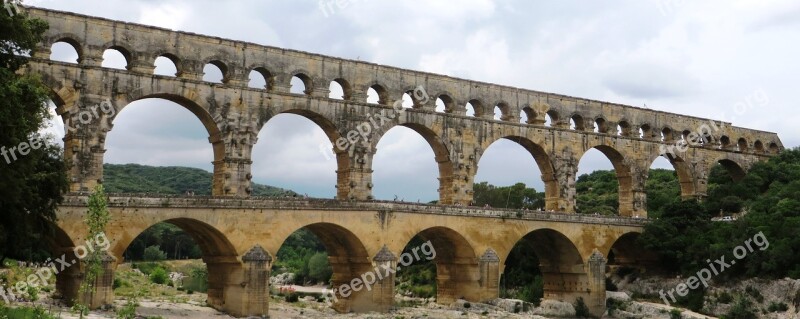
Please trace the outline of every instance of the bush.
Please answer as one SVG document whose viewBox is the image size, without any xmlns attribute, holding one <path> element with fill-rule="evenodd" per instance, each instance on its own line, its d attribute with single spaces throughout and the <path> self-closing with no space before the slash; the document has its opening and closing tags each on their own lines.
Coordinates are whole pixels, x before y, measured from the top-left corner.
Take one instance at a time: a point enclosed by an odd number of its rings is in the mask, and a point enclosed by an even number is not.
<svg viewBox="0 0 800 319">
<path fill-rule="evenodd" d="M 38 300 L 38 297 L 39 289 L 36 287 L 28 285 L 26 289 L 24 299 L 28 301 L 34 302 Z"/>
<path fill-rule="evenodd" d="M 771 302 L 767 310 L 770 312 L 784 312 L 788 311 L 788 306 L 787 304 L 782 302 L 778 303 L 774 302 Z"/>
<path fill-rule="evenodd" d="M 585 303 L 582 297 L 579 297 L 576 301 L 576 302 L 574 306 L 576 312 L 576 316 L 580 318 L 591 318 L 595 317 L 590 313 L 590 311 L 588 307 Z"/>
<path fill-rule="evenodd" d="M 625 310 L 626 307 L 624 302 L 617 299 L 609 298 L 606 301 L 606 307 L 609 315 L 613 315 L 616 310 Z"/>
<path fill-rule="evenodd" d="M 740 297 L 734 305 L 724 317 L 727 319 L 756 319 L 757 317 L 755 313 L 749 309 L 753 304 L 744 297 Z"/>
<path fill-rule="evenodd" d="M 681 319 L 682 317 L 682 313 L 680 310 L 676 309 L 672 309 L 669 313 L 670 315 L 670 319 Z"/>
<path fill-rule="evenodd" d="M 606 290 L 609 291 L 618 291 L 618 288 L 609 277 L 606 277 L 605 282 Z"/>
<path fill-rule="evenodd" d="M 309 272 L 309 277 L 318 283 L 321 282 L 328 282 L 332 275 L 332 269 L 329 263 L 327 254 L 322 252 L 318 252 L 313 255 L 309 260 L 308 264 Z"/>
<path fill-rule="evenodd" d="M 717 302 L 725 304 L 730 304 L 733 300 L 733 299 L 732 295 L 727 292 L 723 292 L 718 296 L 717 301 Z"/>
<path fill-rule="evenodd" d="M 149 277 L 152 282 L 156 284 L 165 284 L 169 278 L 166 272 L 163 268 L 156 268 L 150 275 Z"/>
<path fill-rule="evenodd" d="M 158 261 L 165 260 L 166 258 L 166 253 L 160 250 L 159 246 L 154 245 L 146 248 L 144 252 L 144 260 L 149 261 Z"/>
<path fill-rule="evenodd" d="M 162 263 L 152 262 L 146 262 L 142 263 L 134 263 L 132 266 L 133 269 L 138 269 L 144 274 L 148 276 L 155 270 L 159 268 L 166 270 L 169 269 L 167 265 Z"/>
<path fill-rule="evenodd" d="M 296 293 L 290 293 L 285 296 L 285 301 L 291 303 L 295 303 L 299 301 L 299 295 Z"/>
<path fill-rule="evenodd" d="M 758 303 L 763 303 L 764 299 L 763 295 L 756 289 L 755 288 L 751 286 L 747 286 L 745 290 L 745 293 L 749 295 L 755 299 Z"/>
</svg>

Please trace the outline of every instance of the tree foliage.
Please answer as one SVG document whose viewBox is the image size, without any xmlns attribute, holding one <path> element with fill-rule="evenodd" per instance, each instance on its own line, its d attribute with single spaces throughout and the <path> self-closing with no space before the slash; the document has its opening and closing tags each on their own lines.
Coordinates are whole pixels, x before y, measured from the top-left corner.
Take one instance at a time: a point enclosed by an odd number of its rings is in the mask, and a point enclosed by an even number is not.
<svg viewBox="0 0 800 319">
<path fill-rule="evenodd" d="M 706 260 L 715 260 L 722 256 L 733 258 L 732 250 L 737 246 L 745 246 L 749 240 L 754 250 L 720 274 L 720 278 L 762 277 L 773 278 L 800 278 L 800 239 L 797 235 L 800 230 L 800 149 L 787 150 L 765 162 L 756 163 L 741 181 L 734 181 L 721 165 L 713 169 L 709 177 L 708 198 L 705 202 L 676 202 L 665 206 L 660 218 L 647 225 L 639 241 L 642 246 L 655 252 L 661 257 L 663 265 L 675 265 L 668 270 L 678 273 L 689 274 L 707 266 Z M 742 213 L 741 217 L 733 222 L 710 222 L 711 217 L 721 214 Z M 762 234 L 769 244 L 759 247 L 752 243 L 756 234 Z"/>
<path fill-rule="evenodd" d="M 45 127 L 49 114 L 47 104 L 51 92 L 37 76 L 18 73 L 27 62 L 26 56 L 36 48 L 47 28 L 47 24 L 41 20 L 29 18 L 22 13 L 11 16 L 4 13 L 0 15 L 0 132 L 0 147 L 7 151 L 16 147 L 14 156 L 9 152 L 0 157 L 0 175 L 3 179 L 0 189 L 0 265 L 6 257 L 44 261 L 48 256 L 46 244 L 55 236 L 52 224 L 55 219 L 55 209 L 62 200 L 62 195 L 67 189 L 66 171 L 61 150 L 52 140 L 41 135 L 39 131 Z M 28 148 L 29 154 L 21 155 L 19 147 L 22 143 L 28 143 L 37 138 L 44 144 L 38 149 Z"/>
<path fill-rule="evenodd" d="M 212 173 L 198 168 L 178 167 L 157 167 L 134 164 L 117 165 L 113 164 L 104 164 L 104 184 L 108 193 L 139 193 L 184 194 L 191 192 L 198 196 L 211 195 Z M 298 196 L 295 192 L 276 187 L 252 183 L 253 196 Z"/>
<path fill-rule="evenodd" d="M 544 197 L 544 193 L 538 193 L 534 188 L 527 188 L 524 183 L 518 183 L 511 186 L 499 187 L 492 185 L 487 182 L 482 182 L 474 184 L 474 197 L 473 201 L 476 206 L 481 206 L 488 205 L 492 207 L 499 208 L 531 209 L 532 210 L 543 209 L 545 204 Z"/>
</svg>

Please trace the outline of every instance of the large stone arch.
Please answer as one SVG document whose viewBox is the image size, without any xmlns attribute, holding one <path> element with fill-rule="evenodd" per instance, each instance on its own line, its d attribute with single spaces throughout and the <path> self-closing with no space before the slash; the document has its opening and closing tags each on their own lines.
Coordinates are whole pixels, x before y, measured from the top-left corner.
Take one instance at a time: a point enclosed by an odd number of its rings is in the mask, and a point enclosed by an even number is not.
<svg viewBox="0 0 800 319">
<path fill-rule="evenodd" d="M 538 167 L 541 173 L 541 177 L 545 188 L 545 210 L 558 210 L 558 203 L 560 196 L 560 189 L 556 177 L 556 173 L 551 156 L 541 144 L 534 141 L 527 137 L 512 134 L 498 137 L 497 139 L 488 139 L 483 141 L 481 145 L 482 154 L 498 141 L 502 139 L 513 141 L 525 149 L 532 156 Z M 474 172 L 477 174 L 479 167 Z"/>
<path fill-rule="evenodd" d="M 544 299 L 554 299 L 573 303 L 577 297 L 583 297 L 589 287 L 584 287 L 584 283 L 587 282 L 587 271 L 584 266 L 584 260 L 577 246 L 565 235 L 557 230 L 550 228 L 540 228 L 532 230 L 516 240 L 505 250 L 500 252 L 501 260 L 506 263 L 516 243 L 526 245 L 522 251 L 532 251 L 539 260 L 539 268 L 542 274 L 544 285 Z M 501 264 L 500 268 L 504 273 L 506 264 Z"/>
<path fill-rule="evenodd" d="M 165 216 L 142 220 L 138 223 L 128 223 L 124 225 L 113 225 L 118 228 L 112 241 L 109 253 L 119 261 L 123 260 L 124 252 L 139 235 L 148 229 L 159 223 L 167 223 L 172 224 L 180 228 L 188 234 L 200 248 L 203 254 L 203 260 L 208 268 L 208 304 L 215 309 L 226 310 L 226 303 L 230 303 L 233 292 L 229 290 L 232 281 L 233 271 L 241 266 L 238 258 L 241 254 L 223 231 L 205 221 L 193 218 L 181 217 L 174 218 Z"/>
<path fill-rule="evenodd" d="M 681 198 L 685 200 L 697 197 L 697 181 L 694 175 L 691 164 L 685 161 L 683 157 L 673 154 L 667 153 L 665 154 L 652 154 L 648 160 L 648 170 L 659 157 L 665 157 L 673 167 L 678 178 L 681 194 Z"/>
<path fill-rule="evenodd" d="M 481 301 L 482 292 L 479 286 L 480 275 L 477 255 L 472 244 L 462 234 L 451 228 L 444 226 L 434 226 L 407 234 L 411 236 L 401 238 L 397 243 L 402 243 L 404 247 L 410 243 L 414 237 L 419 236 L 425 243 L 430 242 L 435 253 L 433 261 L 436 265 L 437 273 L 437 303 L 448 305 L 458 299 L 463 299 L 473 301 Z M 412 263 L 420 261 L 415 257 L 403 258 L 403 254 L 397 253 L 401 264 L 406 259 L 411 259 Z M 417 254 L 422 259 L 427 258 L 421 254 Z M 411 247 L 412 251 L 418 247 Z M 403 252 L 401 248 L 398 252 Z"/>
<path fill-rule="evenodd" d="M 323 131 L 333 146 L 333 152 L 336 156 L 337 168 L 336 172 L 337 176 L 337 198 L 344 199 L 348 198 L 349 192 L 350 171 L 352 164 L 350 148 L 343 148 L 337 147 L 337 141 L 341 138 L 346 137 L 346 132 L 340 132 L 340 128 L 330 119 L 322 114 L 311 110 L 292 107 L 276 110 L 278 114 L 271 114 L 264 117 L 258 125 L 258 131 L 256 135 L 264 129 L 271 119 L 278 115 L 285 114 L 290 114 L 300 116 L 312 122 Z"/>
<path fill-rule="evenodd" d="M 235 132 L 227 129 L 216 105 L 209 105 L 209 101 L 201 102 L 199 96 L 193 95 L 187 96 L 155 90 L 151 87 L 141 87 L 132 90 L 125 94 L 117 96 L 115 103 L 116 113 L 111 117 L 106 117 L 100 121 L 97 143 L 104 147 L 107 134 L 113 134 L 113 123 L 120 115 L 126 109 L 134 102 L 147 99 L 159 99 L 175 103 L 189 111 L 200 121 L 209 135 L 208 139 L 212 147 L 213 155 L 214 174 L 212 182 L 212 195 L 222 195 L 232 192 L 226 187 L 224 174 L 231 169 L 227 167 L 226 159 L 230 153 L 234 153 L 234 149 L 244 147 L 250 141 L 243 141 L 235 136 Z M 99 175 L 102 176 L 102 162 L 98 164 Z M 95 104 L 104 103 L 98 100 Z"/>
<path fill-rule="evenodd" d="M 734 181 L 738 181 L 743 180 L 747 173 L 747 166 L 736 158 L 726 157 L 722 157 L 712 162 L 708 168 L 709 174 L 713 168 L 719 163 L 729 173 L 731 177 Z"/>
<path fill-rule="evenodd" d="M 598 149 L 612 163 L 619 185 L 618 193 L 619 203 L 618 212 L 620 216 L 632 216 L 644 208 L 637 208 L 635 204 L 635 191 L 639 192 L 643 192 L 641 182 L 638 177 L 633 176 L 632 163 L 622 152 L 612 145 L 603 144 L 599 144 L 594 146 L 586 148 L 583 153 L 577 158 L 580 165 L 580 161 L 590 149 Z M 577 182 L 577 175 L 575 179 Z"/>
<path fill-rule="evenodd" d="M 413 117 L 411 120 L 404 119 L 403 115 L 399 115 L 400 118 L 399 123 L 385 128 L 380 127 L 373 133 L 373 137 L 370 142 L 370 148 L 375 155 L 378 151 L 377 146 L 386 133 L 396 127 L 403 127 L 411 129 L 421 136 L 428 144 L 434 152 L 434 159 L 438 165 L 439 173 L 439 202 L 445 204 L 452 204 L 455 198 L 456 192 L 453 188 L 455 168 L 450 156 L 451 152 L 447 142 L 440 136 L 444 135 L 439 126 L 429 127 L 422 123 L 418 123 Z"/>
<path fill-rule="evenodd" d="M 641 232 L 635 231 L 631 231 L 622 234 L 612 242 L 608 242 L 609 246 L 601 248 L 601 253 L 608 257 L 608 265 L 614 267 L 639 267 L 643 268 L 654 265 L 657 260 L 657 256 L 653 253 L 644 249 L 638 244 L 637 240 L 641 236 Z"/>
<path fill-rule="evenodd" d="M 353 280 L 359 278 L 364 274 L 374 272 L 371 256 L 366 247 L 363 240 L 354 233 L 341 225 L 329 222 L 308 223 L 298 228 L 286 228 L 292 232 L 282 232 L 276 235 L 276 242 L 282 246 L 290 235 L 300 229 L 305 228 L 319 238 L 326 249 L 333 274 L 331 280 L 332 287 L 336 288 L 351 284 Z M 333 308 L 341 313 L 375 311 L 378 305 L 373 303 L 372 296 L 368 290 L 363 289 L 350 293 L 334 290 L 335 298 Z"/>
</svg>

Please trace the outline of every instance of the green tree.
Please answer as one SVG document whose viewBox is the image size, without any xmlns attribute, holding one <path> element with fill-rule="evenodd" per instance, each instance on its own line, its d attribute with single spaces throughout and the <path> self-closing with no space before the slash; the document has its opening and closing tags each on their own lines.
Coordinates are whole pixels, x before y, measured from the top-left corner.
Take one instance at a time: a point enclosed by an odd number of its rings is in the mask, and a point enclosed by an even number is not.
<svg viewBox="0 0 800 319">
<path fill-rule="evenodd" d="M 166 253 L 160 250 L 161 249 L 157 246 L 150 246 L 145 249 L 144 254 L 144 260 L 149 261 L 158 261 L 165 260 L 166 258 Z"/>
<path fill-rule="evenodd" d="M 47 104 L 50 92 L 37 76 L 19 73 L 29 59 L 24 57 L 34 50 L 48 27 L 46 23 L 37 19 L 31 19 L 22 13 L 10 16 L 4 12 L 0 17 L 0 131 L 0 175 L 4 179 L 0 186 L 0 264 L 7 258 L 43 260 L 48 257 L 46 243 L 54 237 L 53 223 L 55 219 L 55 210 L 68 186 L 62 152 L 52 139 L 44 137 L 38 132 L 45 127 L 49 114 Z"/>
<path fill-rule="evenodd" d="M 313 280 L 317 282 L 328 282 L 332 275 L 332 269 L 329 263 L 327 254 L 322 252 L 316 252 L 309 260 L 309 277 Z"/>
</svg>

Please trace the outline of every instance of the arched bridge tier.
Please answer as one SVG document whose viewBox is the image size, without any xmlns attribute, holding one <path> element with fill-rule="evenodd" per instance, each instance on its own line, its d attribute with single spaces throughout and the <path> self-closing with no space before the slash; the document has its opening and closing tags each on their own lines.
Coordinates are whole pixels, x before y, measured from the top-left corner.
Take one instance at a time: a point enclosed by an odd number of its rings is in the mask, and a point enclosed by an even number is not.
<svg viewBox="0 0 800 319">
<path fill-rule="evenodd" d="M 320 238 L 328 250 L 336 283 L 349 283 L 383 263 L 390 267 L 397 267 L 404 248 L 417 234 L 432 242 L 435 254 L 429 254 L 440 269 L 438 300 L 465 299 L 478 302 L 498 298 L 499 280 L 505 261 L 515 244 L 527 236 L 533 239 L 537 252 L 545 266 L 546 291 L 550 298 L 573 301 L 578 297 L 597 301 L 596 307 L 602 306 L 605 294 L 605 257 L 620 239 L 629 234 L 640 234 L 646 219 L 624 217 L 609 217 L 551 212 L 507 210 L 388 202 L 353 202 L 330 200 L 204 197 L 157 197 L 142 195 L 115 195 L 109 198 L 110 222 L 106 228 L 109 245 L 107 271 L 113 273 L 117 263 L 124 261 L 124 251 L 137 236 L 153 225 L 163 222 L 172 223 L 189 233 L 200 246 L 210 274 L 209 304 L 237 315 L 261 314 L 269 289 L 249 289 L 260 284 L 247 275 L 253 265 L 248 257 L 257 251 L 265 262 L 260 270 L 268 272 L 278 250 L 290 234 L 302 228 L 308 229 Z M 87 239 L 85 221 L 88 197 L 71 193 L 58 210 L 58 228 L 65 234 L 59 248 L 66 252 Z M 335 307 L 342 311 L 368 311 L 389 309 L 394 301 L 394 278 L 376 284 L 383 288 L 360 292 L 339 300 Z M 113 290 L 109 289 L 98 302 L 113 300 Z"/>
<path fill-rule="evenodd" d="M 439 169 L 439 203 L 468 205 L 473 198 L 472 187 L 482 153 L 495 141 L 507 138 L 525 147 L 537 161 L 545 186 L 547 210 L 575 211 L 575 182 L 578 162 L 585 152 L 596 147 L 612 161 L 620 183 L 619 210 L 623 216 L 646 216 L 645 183 L 649 167 L 658 156 L 667 156 L 679 174 L 683 197 L 703 197 L 706 193 L 706 180 L 711 167 L 721 162 L 742 175 L 753 163 L 778 153 L 784 147 L 776 134 L 737 127 L 725 122 L 468 80 L 368 63 L 62 12 L 29 8 L 29 14 L 49 22 L 46 39 L 33 54 L 27 72 L 39 74 L 53 91 L 59 114 L 75 123 L 80 112 L 109 99 L 117 112 L 101 113 L 76 130 L 65 132 L 66 156 L 71 164 L 72 191 L 89 191 L 101 178 L 106 135 L 113 134 L 113 118 L 130 103 L 145 98 L 165 98 L 190 110 L 206 126 L 214 156 L 213 194 L 217 196 L 246 197 L 251 193 L 251 151 L 264 124 L 277 114 L 290 113 L 304 116 L 320 126 L 333 144 L 337 162 L 337 200 L 372 200 L 372 163 L 377 144 L 385 132 L 396 126 L 407 126 L 422 135 L 433 149 Z M 79 55 L 78 64 L 49 61 L 52 44 L 60 42 L 70 44 Z M 122 53 L 127 63 L 126 69 L 102 68 L 103 52 L 110 49 Z M 154 60 L 159 57 L 169 58 L 177 68 L 175 76 L 154 75 Z M 209 64 L 216 66 L 224 75 L 221 83 L 203 82 L 203 66 Z M 248 88 L 250 71 L 265 77 L 266 88 Z M 394 108 L 405 93 L 410 93 L 415 105 L 400 112 Z M 300 94 L 289 93 L 293 76 L 302 79 L 306 90 Z M 342 99 L 329 98 L 331 82 L 339 84 L 345 93 Z M 367 89 L 375 89 L 381 100 L 377 103 L 366 103 Z M 437 98 L 447 105 L 443 112 L 434 111 Z M 466 115 L 467 102 L 475 109 L 475 116 Z M 690 142 L 686 148 L 675 147 L 681 140 Z M 497 108 L 503 115 L 495 120 L 492 113 Z M 520 124 L 523 113 L 528 121 Z M 545 116 L 552 120 L 545 126 Z"/>
</svg>

